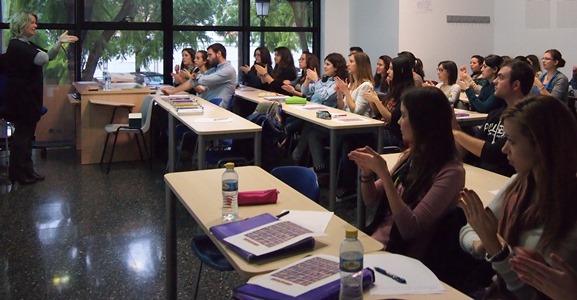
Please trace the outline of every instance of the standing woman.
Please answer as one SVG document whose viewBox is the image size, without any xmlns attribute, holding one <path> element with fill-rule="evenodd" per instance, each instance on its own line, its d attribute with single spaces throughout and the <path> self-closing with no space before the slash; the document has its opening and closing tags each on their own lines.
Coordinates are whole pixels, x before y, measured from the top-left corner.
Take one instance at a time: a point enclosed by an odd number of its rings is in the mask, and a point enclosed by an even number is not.
<svg viewBox="0 0 577 300">
<path fill-rule="evenodd" d="M 13 17 L 10 24 L 11 38 L 6 52 L 8 73 L 8 93 L 6 107 L 6 119 L 15 124 L 15 131 L 12 135 L 10 157 L 9 177 L 12 183 L 29 184 L 46 178 L 33 169 L 32 152 L 32 144 L 35 134 L 37 123 L 40 119 L 43 102 L 43 66 L 56 57 L 64 43 L 75 43 L 79 38 L 72 36 L 66 31 L 61 35 L 53 48 L 47 51 L 38 46 L 29 40 L 36 33 L 38 16 L 29 12 L 20 12 Z"/>
<path fill-rule="evenodd" d="M 518 253 L 536 252 L 543 257 L 551 264 L 550 254 L 555 253 L 573 268 L 577 268 L 577 219 L 575 219 L 577 190 L 577 121 L 567 107 L 550 96 L 537 95 L 516 103 L 502 113 L 503 128 L 507 140 L 502 150 L 517 173 L 485 208 L 475 191 L 463 189 L 461 203 L 469 224 L 461 229 L 460 236 L 461 247 L 475 257 L 484 258 L 491 263 L 497 274 L 492 285 L 491 294 L 485 295 L 485 299 L 539 299 L 543 298 L 534 288 L 524 283 L 512 268 L 511 259 Z"/>
<path fill-rule="evenodd" d="M 287 47 L 277 47 L 274 51 L 274 57 L 275 65 L 272 74 L 268 72 L 267 68 L 256 64 L 254 66 L 263 84 L 262 88 L 273 92 L 285 94 L 290 96 L 290 94 L 282 88 L 285 80 L 294 81 L 297 77 L 296 70 L 294 64 L 294 60 L 290 51 Z"/>
<path fill-rule="evenodd" d="M 195 50 L 191 48 L 184 48 L 182 51 L 182 60 L 180 65 L 176 65 L 174 69 L 175 72 L 171 74 L 174 80 L 174 85 L 177 86 L 190 79 L 192 73 L 195 67 L 193 63 L 193 57 L 195 57 Z"/>
<path fill-rule="evenodd" d="M 389 91 L 390 78 L 388 78 L 388 72 L 392 58 L 387 55 L 383 55 L 378 58 L 376 70 L 374 77 L 374 89 L 376 92 L 384 95 L 388 93 Z"/>
<path fill-rule="evenodd" d="M 385 245 L 385 250 L 421 259 L 426 252 L 439 222 L 447 213 L 456 208 L 459 200 L 459 193 L 465 182 L 465 173 L 454 143 L 451 127 L 452 110 L 443 93 L 437 89 L 432 87 L 410 89 L 403 94 L 401 104 L 402 115 L 399 121 L 404 141 L 412 146 L 402 154 L 396 164 L 390 171 L 385 160 L 375 151 L 369 147 L 359 148 L 349 153 L 349 158 L 355 162 L 360 169 L 360 177 L 363 200 L 367 206 L 377 206 L 373 220 L 365 232 Z"/>
<path fill-rule="evenodd" d="M 466 77 L 462 76 L 458 83 L 461 89 L 465 91 L 470 104 L 472 105 L 472 109 L 482 113 L 488 113 L 501 106 L 505 105 L 505 101 L 494 95 L 495 87 L 493 82 L 503 62 L 502 58 L 497 55 L 490 55 L 484 58 L 482 68 L 481 78 L 484 79 L 481 85 L 482 87 L 479 92 L 478 97 L 475 93 L 473 86 L 474 80 L 470 77 Z"/>
<path fill-rule="evenodd" d="M 566 104 L 568 103 L 568 95 L 569 79 L 557 69 L 565 66 L 565 61 L 559 51 L 555 49 L 550 49 L 545 52 L 542 59 L 543 69 L 546 71 L 540 76 L 535 78 L 533 92 L 542 95 L 550 95 L 556 98 Z"/>
<path fill-rule="evenodd" d="M 256 88 L 262 89 L 263 84 L 256 70 L 255 65 L 258 65 L 266 68 L 268 74 L 273 72 L 271 55 L 269 50 L 265 47 L 259 47 L 255 49 L 254 54 L 255 61 L 253 66 L 251 67 L 247 65 L 241 66 L 239 68 L 242 73 L 241 81 L 242 81 L 244 85 Z"/>
</svg>

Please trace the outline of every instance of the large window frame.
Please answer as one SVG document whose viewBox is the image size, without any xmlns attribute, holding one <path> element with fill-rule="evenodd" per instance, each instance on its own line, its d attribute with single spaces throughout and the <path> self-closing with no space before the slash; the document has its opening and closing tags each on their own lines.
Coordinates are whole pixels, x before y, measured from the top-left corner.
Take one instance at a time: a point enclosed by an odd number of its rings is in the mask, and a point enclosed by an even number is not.
<svg viewBox="0 0 577 300">
<path fill-rule="evenodd" d="M 312 15 L 313 19 L 311 27 L 292 27 L 250 26 L 250 20 L 251 4 L 250 0 L 238 0 L 238 14 L 239 24 L 235 26 L 202 26 L 173 24 L 173 0 L 160 0 L 161 8 L 161 22 L 103 22 L 85 21 L 85 0 L 75 0 L 74 23 L 44 23 L 40 20 L 39 29 L 71 30 L 75 33 L 79 34 L 88 30 L 125 30 L 129 31 L 150 30 L 163 32 L 163 67 L 164 83 L 169 84 L 173 81 L 170 75 L 173 70 L 174 31 L 234 31 L 239 33 L 238 46 L 238 60 L 240 64 L 251 64 L 252 56 L 250 49 L 250 35 L 254 32 L 303 32 L 312 34 L 312 52 L 319 56 L 320 52 L 320 0 L 303 0 L 312 3 L 313 10 Z M 76 47 L 70 49 L 74 51 L 74 77 L 76 81 L 81 80 L 82 43 L 78 43 Z M 0 28 L 7 30 L 9 27 L 9 23 L 1 23 Z M 0 12 L 3 6 L 0 1 Z"/>
</svg>

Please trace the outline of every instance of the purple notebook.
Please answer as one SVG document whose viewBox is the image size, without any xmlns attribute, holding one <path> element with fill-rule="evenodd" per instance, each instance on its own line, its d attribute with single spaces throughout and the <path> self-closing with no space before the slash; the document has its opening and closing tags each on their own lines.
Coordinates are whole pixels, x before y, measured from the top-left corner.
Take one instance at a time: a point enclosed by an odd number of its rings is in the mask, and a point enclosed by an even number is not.
<svg viewBox="0 0 577 300">
<path fill-rule="evenodd" d="M 289 296 L 273 290 L 268 289 L 258 285 L 248 283 L 236 288 L 233 292 L 232 299 L 243 300 L 282 300 L 297 299 L 296 297 Z M 299 296 L 298 299 L 308 300 L 321 300 L 338 299 L 340 288 L 340 279 L 338 279 Z M 374 281 L 374 274 L 373 270 L 369 268 L 365 268 L 363 271 L 363 290 L 373 285 Z"/>
<path fill-rule="evenodd" d="M 314 237 L 309 237 L 296 243 L 279 250 L 262 255 L 255 255 L 225 241 L 223 240 L 226 238 L 249 230 L 278 220 L 275 216 L 265 213 L 260 215 L 242 220 L 213 226 L 210 230 L 217 238 L 238 254 L 250 262 L 258 261 L 273 257 L 307 251 L 314 248 L 315 242 Z"/>
</svg>

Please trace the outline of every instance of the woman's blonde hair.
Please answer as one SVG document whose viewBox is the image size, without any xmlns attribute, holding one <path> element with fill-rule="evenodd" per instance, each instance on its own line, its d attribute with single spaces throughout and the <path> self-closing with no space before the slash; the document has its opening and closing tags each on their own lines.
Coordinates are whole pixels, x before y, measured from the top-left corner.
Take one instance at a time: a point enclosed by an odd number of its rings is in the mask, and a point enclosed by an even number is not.
<svg viewBox="0 0 577 300">
<path fill-rule="evenodd" d="M 356 74 L 349 74 L 350 88 L 352 90 L 356 89 L 361 84 L 366 81 L 373 83 L 372 67 L 369 56 L 363 52 L 357 52 L 350 55 L 354 57 L 357 66 L 356 69 Z"/>
<path fill-rule="evenodd" d="M 25 36 L 25 29 L 30 23 L 30 16 L 34 17 L 37 22 L 38 18 L 37 15 L 31 12 L 25 11 L 24 12 L 20 12 L 15 14 L 12 18 L 10 22 L 10 27 L 11 37 L 16 38 L 20 38 Z"/>
</svg>

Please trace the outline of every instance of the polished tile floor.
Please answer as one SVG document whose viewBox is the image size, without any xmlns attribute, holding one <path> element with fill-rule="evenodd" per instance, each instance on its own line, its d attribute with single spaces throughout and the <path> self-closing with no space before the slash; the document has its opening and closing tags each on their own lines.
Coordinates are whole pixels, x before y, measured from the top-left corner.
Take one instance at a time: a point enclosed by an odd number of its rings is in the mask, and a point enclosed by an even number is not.
<svg viewBox="0 0 577 300">
<path fill-rule="evenodd" d="M 46 180 L 32 185 L 12 187 L 6 179 L 6 159 L 0 157 L 0 244 L 0 299 L 165 299 L 165 233 L 163 163 L 159 161 L 154 163 L 151 171 L 144 162 L 114 163 L 109 176 L 97 165 L 80 165 L 78 153 L 70 149 L 48 149 L 46 158 L 41 158 L 40 151 L 34 151 L 35 168 L 47 176 Z M 199 230 L 189 213 L 179 204 L 177 212 L 178 244 L 178 299 L 192 299 L 198 261 L 191 253 L 189 241 Z M 218 272 L 204 267 L 199 292 L 199 299 L 228 299 L 232 289 L 245 281 L 234 272 Z M 340 203 L 337 213 L 353 223 L 354 203 Z"/>
</svg>

